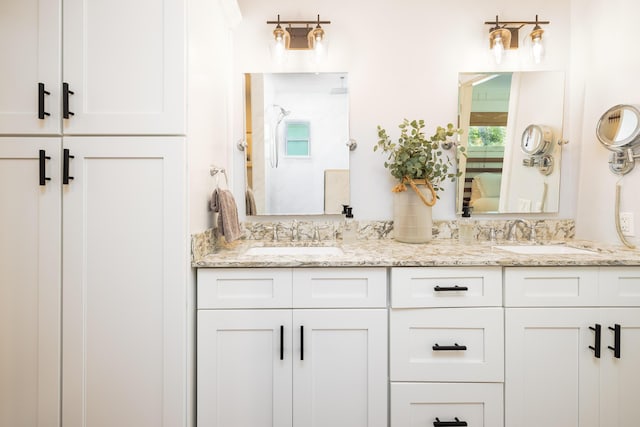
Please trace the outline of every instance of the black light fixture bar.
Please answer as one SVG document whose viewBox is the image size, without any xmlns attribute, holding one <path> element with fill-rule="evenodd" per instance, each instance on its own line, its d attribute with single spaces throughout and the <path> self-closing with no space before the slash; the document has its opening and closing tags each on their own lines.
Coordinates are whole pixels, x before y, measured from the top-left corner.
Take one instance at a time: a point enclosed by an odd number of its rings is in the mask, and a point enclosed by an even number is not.
<svg viewBox="0 0 640 427">
<path fill-rule="evenodd" d="M 267 24 L 274 24 L 295 25 L 299 25 L 320 24 L 331 24 L 331 21 L 306 20 L 280 20 L 276 21 L 266 21 Z"/>
<path fill-rule="evenodd" d="M 487 25 L 501 25 L 499 24 L 508 25 L 523 25 L 550 24 L 550 21 L 540 21 L 536 19 L 535 21 L 499 21 L 497 16 L 496 15 L 496 20 L 492 21 L 485 21 L 484 24 Z"/>
</svg>

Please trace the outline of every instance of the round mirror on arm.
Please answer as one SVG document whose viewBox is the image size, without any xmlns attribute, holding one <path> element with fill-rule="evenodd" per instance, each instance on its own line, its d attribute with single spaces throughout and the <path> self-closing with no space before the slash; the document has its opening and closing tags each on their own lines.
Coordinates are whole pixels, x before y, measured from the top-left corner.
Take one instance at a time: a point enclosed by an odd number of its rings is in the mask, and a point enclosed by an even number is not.
<svg viewBox="0 0 640 427">
<path fill-rule="evenodd" d="M 633 151 L 634 147 L 640 144 L 640 111 L 637 106 L 622 104 L 613 107 L 606 111 L 601 117 L 598 122 L 596 130 L 596 135 L 601 144 L 609 150 L 613 151 L 610 158 L 609 163 L 610 170 L 615 174 L 620 175 L 625 175 L 633 169 L 637 155 Z"/>
<path fill-rule="evenodd" d="M 639 142 L 640 130 L 640 110 L 635 105 L 616 105 L 608 110 L 603 114 L 598 122 L 596 132 L 598 140 L 607 148 L 614 151 L 629 148 Z"/>
<path fill-rule="evenodd" d="M 522 135 L 521 144 L 522 151 L 526 154 L 531 155 L 545 155 L 552 143 L 552 132 L 548 127 L 539 125 L 532 125 L 527 126 Z"/>
</svg>

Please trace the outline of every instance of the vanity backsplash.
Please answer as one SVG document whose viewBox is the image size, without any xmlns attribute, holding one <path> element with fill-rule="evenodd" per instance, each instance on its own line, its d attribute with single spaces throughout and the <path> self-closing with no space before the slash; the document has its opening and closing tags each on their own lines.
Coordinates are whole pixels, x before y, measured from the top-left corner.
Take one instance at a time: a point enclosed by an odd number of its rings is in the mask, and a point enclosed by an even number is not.
<svg viewBox="0 0 640 427">
<path fill-rule="evenodd" d="M 249 221 L 242 224 L 242 240 L 268 241 L 309 243 L 314 241 L 318 243 L 342 240 L 344 221 L 325 221 L 287 220 L 270 222 L 266 221 L 253 222 Z M 535 227 L 537 241 L 561 241 L 575 238 L 575 221 L 571 219 L 543 219 L 537 220 L 531 219 L 527 221 Z M 513 220 L 492 220 L 472 220 L 473 232 L 473 240 L 481 242 L 491 240 L 493 236 L 497 240 L 505 240 Z M 393 239 L 393 221 L 357 221 L 357 240 L 370 240 Z M 211 229 L 192 235 L 192 257 L 197 258 L 213 252 L 219 244 L 216 235 L 216 230 Z M 454 220 L 433 221 L 433 239 L 458 239 L 458 221 Z M 529 228 L 521 226 L 515 228 L 517 240 L 525 240 L 529 238 Z M 274 239 L 274 230 L 278 236 Z"/>
</svg>

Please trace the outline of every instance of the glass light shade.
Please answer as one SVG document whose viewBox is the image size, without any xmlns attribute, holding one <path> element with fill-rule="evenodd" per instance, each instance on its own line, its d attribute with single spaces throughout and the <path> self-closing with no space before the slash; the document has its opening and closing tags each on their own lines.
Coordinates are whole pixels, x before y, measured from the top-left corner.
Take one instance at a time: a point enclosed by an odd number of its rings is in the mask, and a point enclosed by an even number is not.
<svg viewBox="0 0 640 427">
<path fill-rule="evenodd" d="M 326 40 L 324 36 L 325 34 L 323 29 L 318 25 L 309 35 L 310 41 L 310 45 L 313 46 L 313 57 L 315 62 L 319 63 L 323 62 L 327 54 L 327 44 Z"/>
<path fill-rule="evenodd" d="M 494 28 L 490 33 L 490 48 L 492 51 L 494 60 L 497 64 L 501 63 L 504 56 L 504 51 L 510 47 L 511 37 L 511 33 L 508 29 L 502 28 Z"/>
<path fill-rule="evenodd" d="M 273 59 L 276 63 L 281 63 L 285 62 L 287 54 L 288 33 L 279 26 L 273 31 L 274 39 L 271 48 L 272 55 Z"/>
<path fill-rule="evenodd" d="M 534 63 L 538 64 L 541 63 L 544 57 L 545 51 L 542 35 L 544 31 L 540 27 L 536 26 L 530 35 L 531 41 L 530 50 Z"/>
</svg>

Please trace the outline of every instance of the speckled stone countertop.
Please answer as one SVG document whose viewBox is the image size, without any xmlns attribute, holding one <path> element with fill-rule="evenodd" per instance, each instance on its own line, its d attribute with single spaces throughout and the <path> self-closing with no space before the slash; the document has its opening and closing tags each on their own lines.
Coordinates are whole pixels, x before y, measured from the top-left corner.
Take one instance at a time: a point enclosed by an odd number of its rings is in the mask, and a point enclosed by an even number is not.
<svg viewBox="0 0 640 427">
<path fill-rule="evenodd" d="M 361 240 L 351 243 L 344 243 L 339 240 L 321 242 L 325 246 L 336 246 L 342 249 L 344 255 L 248 255 L 245 251 L 256 246 L 291 246 L 286 242 L 275 243 L 253 240 L 244 240 L 222 247 L 218 247 L 212 252 L 193 259 L 192 266 L 197 267 L 221 268 L 226 267 L 353 267 L 376 266 L 385 267 L 400 266 L 596 266 L 601 265 L 640 266 L 640 251 L 627 249 L 621 246 L 600 245 L 592 242 L 573 240 L 543 242 L 547 244 L 564 244 L 571 247 L 591 250 L 586 254 L 519 254 L 493 247 L 510 242 L 480 242 L 464 245 L 453 239 L 442 239 L 423 244 L 411 244 L 401 243 L 391 239 Z M 310 245 L 310 243 L 298 242 L 298 246 Z M 528 245 L 527 241 L 518 244 Z"/>
</svg>

